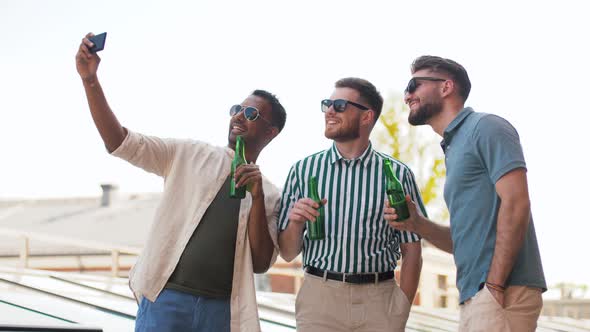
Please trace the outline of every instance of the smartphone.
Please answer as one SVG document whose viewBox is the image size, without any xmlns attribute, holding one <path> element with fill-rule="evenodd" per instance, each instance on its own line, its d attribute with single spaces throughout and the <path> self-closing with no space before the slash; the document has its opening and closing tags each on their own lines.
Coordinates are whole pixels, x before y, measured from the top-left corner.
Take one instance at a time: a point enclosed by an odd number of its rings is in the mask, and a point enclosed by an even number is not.
<svg viewBox="0 0 590 332">
<path fill-rule="evenodd" d="M 92 37 L 88 38 L 94 45 L 93 47 L 89 48 L 90 53 L 95 53 L 104 49 L 106 38 L 107 33 L 105 32 L 100 34 L 99 34 Z"/>
</svg>

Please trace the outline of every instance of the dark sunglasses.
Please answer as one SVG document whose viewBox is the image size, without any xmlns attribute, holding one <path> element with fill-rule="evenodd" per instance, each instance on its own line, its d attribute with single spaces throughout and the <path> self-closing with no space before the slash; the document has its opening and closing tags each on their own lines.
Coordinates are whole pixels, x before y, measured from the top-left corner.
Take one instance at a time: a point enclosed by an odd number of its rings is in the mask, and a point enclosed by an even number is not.
<svg viewBox="0 0 590 332">
<path fill-rule="evenodd" d="M 271 125 L 271 123 L 260 115 L 260 111 L 257 108 L 250 106 L 233 105 L 230 109 L 230 116 L 234 116 L 238 114 L 243 111 L 244 113 L 244 117 L 249 121 L 255 121 L 260 118 L 261 119 L 268 124 Z"/>
<path fill-rule="evenodd" d="M 408 83 L 407 87 L 405 89 L 404 93 L 406 94 L 410 94 L 415 92 L 418 86 L 417 80 L 436 81 L 446 81 L 446 79 L 439 78 L 433 77 L 413 77 Z"/>
<path fill-rule="evenodd" d="M 346 100 L 342 99 L 331 100 L 329 99 L 325 99 L 321 101 L 321 106 L 322 112 L 327 112 L 331 105 L 337 113 L 338 112 L 344 112 L 348 104 L 350 104 L 362 110 L 369 110 L 369 108 L 360 104 Z"/>
</svg>

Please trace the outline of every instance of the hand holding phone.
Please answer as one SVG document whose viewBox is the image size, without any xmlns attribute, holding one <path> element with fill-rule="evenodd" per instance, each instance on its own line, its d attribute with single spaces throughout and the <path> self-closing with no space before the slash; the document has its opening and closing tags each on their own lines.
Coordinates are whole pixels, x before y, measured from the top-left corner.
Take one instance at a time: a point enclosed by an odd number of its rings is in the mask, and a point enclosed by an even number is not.
<svg viewBox="0 0 590 332">
<path fill-rule="evenodd" d="M 107 33 L 106 32 L 87 38 L 93 43 L 93 47 L 89 48 L 90 53 L 95 53 L 104 49 L 106 38 Z"/>
</svg>

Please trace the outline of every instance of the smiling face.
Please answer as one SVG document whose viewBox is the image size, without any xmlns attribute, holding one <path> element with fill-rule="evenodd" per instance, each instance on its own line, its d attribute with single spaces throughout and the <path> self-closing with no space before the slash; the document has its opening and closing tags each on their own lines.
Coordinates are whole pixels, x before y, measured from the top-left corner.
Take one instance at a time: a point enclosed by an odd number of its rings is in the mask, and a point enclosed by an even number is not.
<svg viewBox="0 0 590 332">
<path fill-rule="evenodd" d="M 229 125 L 228 140 L 228 146 L 235 149 L 236 139 L 237 136 L 242 136 L 244 140 L 246 147 L 263 147 L 272 137 L 268 136 L 272 134 L 270 122 L 272 114 L 270 103 L 261 97 L 253 95 L 249 95 L 240 105 L 245 108 L 249 106 L 258 109 L 259 115 L 257 119 L 253 121 L 247 120 L 243 110 L 231 117 Z"/>
<path fill-rule="evenodd" d="M 363 111 L 357 107 L 349 103 L 344 111 L 345 112 L 336 112 L 332 106 L 324 113 L 325 117 L 325 137 L 338 142 L 343 142 L 353 140 L 360 137 L 361 116 Z M 330 98 L 331 100 L 342 99 L 360 104 L 365 105 L 360 99 L 360 95 L 358 91 L 350 88 L 342 87 L 344 88 L 336 88 Z"/>
<path fill-rule="evenodd" d="M 413 125 L 423 125 L 429 123 L 430 120 L 441 112 L 443 108 L 443 100 L 441 91 L 441 87 L 444 81 L 421 80 L 419 77 L 431 77 L 446 79 L 441 73 L 437 73 L 427 69 L 416 71 L 413 75 L 416 79 L 416 89 L 412 92 L 406 92 L 404 100 L 410 109 L 410 112 L 408 118 L 409 123 Z"/>
</svg>

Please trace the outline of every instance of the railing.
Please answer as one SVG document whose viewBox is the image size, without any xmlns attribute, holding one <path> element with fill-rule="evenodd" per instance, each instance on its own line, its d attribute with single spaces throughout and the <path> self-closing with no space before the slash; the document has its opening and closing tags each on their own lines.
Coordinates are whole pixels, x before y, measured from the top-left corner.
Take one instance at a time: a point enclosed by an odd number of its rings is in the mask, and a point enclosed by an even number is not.
<svg viewBox="0 0 590 332">
<path fill-rule="evenodd" d="M 30 251 L 30 240 L 35 240 L 45 242 L 78 247 L 88 249 L 92 249 L 111 253 L 111 272 L 113 276 L 118 276 L 120 268 L 120 254 L 124 254 L 139 255 L 141 248 L 137 247 L 117 245 L 98 241 L 77 239 L 56 235 L 51 235 L 37 232 L 17 230 L 4 228 L 0 228 L 0 236 L 4 236 L 21 239 L 21 243 L 19 251 L 20 266 L 25 268 L 29 267 Z"/>
<path fill-rule="evenodd" d="M 110 252 L 111 256 L 111 274 L 115 277 L 119 277 L 120 267 L 120 254 L 140 255 L 141 247 L 124 246 L 98 241 L 74 239 L 74 238 L 35 232 L 10 229 L 0 227 L 0 236 L 5 236 L 13 238 L 21 239 L 21 243 L 19 251 L 19 267 L 29 268 L 29 261 L 31 257 L 30 250 L 30 242 L 31 240 L 70 246 L 88 249 L 92 249 L 104 252 Z M 294 287 L 295 293 L 299 290 L 303 276 L 301 269 L 296 269 L 285 267 L 271 267 L 266 274 L 272 275 L 293 277 Z"/>
</svg>

